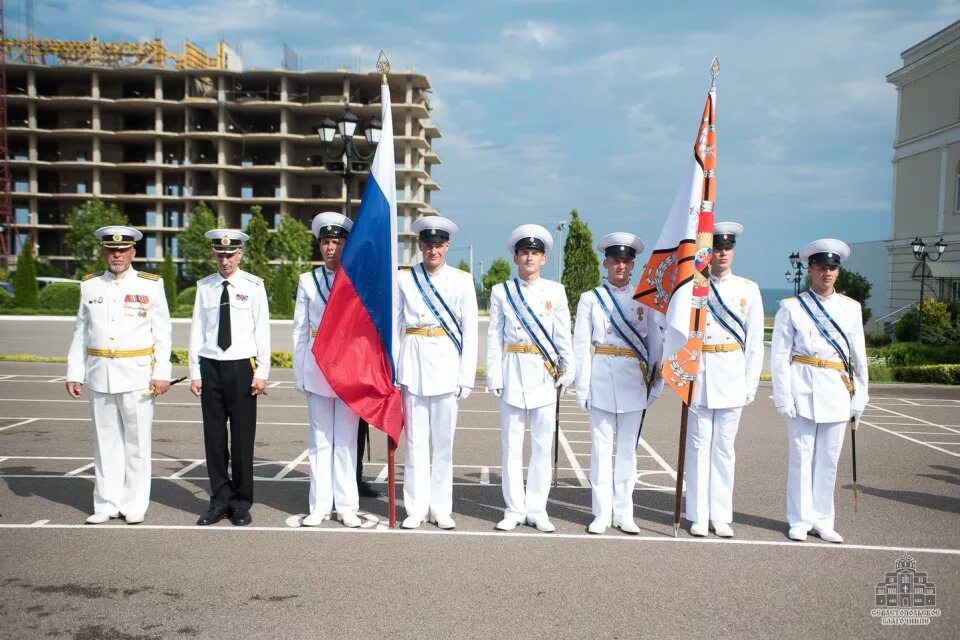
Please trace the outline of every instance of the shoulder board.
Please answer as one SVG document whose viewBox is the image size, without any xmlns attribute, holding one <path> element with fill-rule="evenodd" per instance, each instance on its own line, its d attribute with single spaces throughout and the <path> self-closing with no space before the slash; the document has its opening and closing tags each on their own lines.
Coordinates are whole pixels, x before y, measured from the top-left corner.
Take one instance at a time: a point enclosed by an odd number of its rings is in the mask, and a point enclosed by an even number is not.
<svg viewBox="0 0 960 640">
<path fill-rule="evenodd" d="M 740 278 L 743 282 L 751 284 L 754 284 L 752 283 L 754 282 L 749 279 L 741 276 Z"/>
<path fill-rule="evenodd" d="M 137 272 L 138 277 L 144 278 L 150 280 L 157 281 L 161 279 L 160 275 L 148 272 L 142 271 Z"/>
<path fill-rule="evenodd" d="M 86 281 L 100 276 L 103 275 L 103 272 L 99 272 L 97 273 L 93 273 L 83 276 L 82 281 Z"/>
<path fill-rule="evenodd" d="M 781 300 L 781 303 L 784 303 L 796 300 L 797 298 L 794 296 L 790 296 L 792 297 L 785 298 Z"/>
<path fill-rule="evenodd" d="M 259 284 L 263 284 L 264 280 L 258 276 L 245 272 L 242 273 L 244 278 L 252 282 Z"/>
<path fill-rule="evenodd" d="M 205 284 L 212 281 L 212 280 L 219 274 L 216 273 L 209 275 L 198 281 L 198 284 Z"/>
</svg>

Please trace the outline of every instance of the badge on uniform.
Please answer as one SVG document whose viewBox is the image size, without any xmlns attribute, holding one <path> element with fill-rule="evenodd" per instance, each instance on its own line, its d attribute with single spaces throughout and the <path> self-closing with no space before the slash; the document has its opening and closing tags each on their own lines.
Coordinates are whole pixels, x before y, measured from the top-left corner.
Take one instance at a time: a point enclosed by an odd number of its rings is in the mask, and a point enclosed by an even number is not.
<svg viewBox="0 0 960 640">
<path fill-rule="evenodd" d="M 747 302 L 745 298 L 740 298 L 740 303 L 741 313 L 745 313 L 746 311 L 747 306 Z"/>
<path fill-rule="evenodd" d="M 546 310 L 549 311 L 552 309 L 552 301 L 549 301 L 549 300 L 545 302 L 545 306 L 544 304 Z"/>
<path fill-rule="evenodd" d="M 643 321 L 644 319 L 644 307 L 639 305 L 636 309 L 636 313 L 638 317 L 638 320 Z"/>
<path fill-rule="evenodd" d="M 238 301 L 247 301 L 248 299 L 248 295 L 244 294 L 237 293 L 234 298 Z"/>
</svg>

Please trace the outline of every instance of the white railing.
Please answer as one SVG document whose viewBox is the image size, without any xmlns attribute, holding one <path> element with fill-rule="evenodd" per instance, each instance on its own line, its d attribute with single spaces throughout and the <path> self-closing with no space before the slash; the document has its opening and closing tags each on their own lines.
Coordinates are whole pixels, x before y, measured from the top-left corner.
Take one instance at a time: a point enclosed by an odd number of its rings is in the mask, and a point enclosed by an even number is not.
<svg viewBox="0 0 960 640">
<path fill-rule="evenodd" d="M 892 328 L 895 327 L 896 323 L 906 312 L 915 307 L 918 303 L 914 302 L 874 320 L 875 326 L 875 331 L 882 331 L 889 334 L 892 333 Z M 892 317 L 893 319 L 885 324 L 880 324 Z"/>
</svg>

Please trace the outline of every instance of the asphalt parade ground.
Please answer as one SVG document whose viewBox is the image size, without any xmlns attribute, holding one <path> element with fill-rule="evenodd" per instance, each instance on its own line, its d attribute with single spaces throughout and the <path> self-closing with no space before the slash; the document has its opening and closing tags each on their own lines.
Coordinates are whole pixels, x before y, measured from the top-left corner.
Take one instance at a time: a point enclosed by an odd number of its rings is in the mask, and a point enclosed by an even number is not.
<svg viewBox="0 0 960 640">
<path fill-rule="evenodd" d="M 860 509 L 853 509 L 849 437 L 845 443 L 838 476 L 836 527 L 846 544 L 789 541 L 784 518 L 786 439 L 784 423 L 771 405 L 769 383 L 762 383 L 757 401 L 745 410 L 738 437 L 733 540 L 691 538 L 686 521 L 675 539 L 672 522 L 680 402 L 666 395 L 648 412 L 641 442 L 635 512 L 642 534 L 632 537 L 611 528 L 605 536 L 590 536 L 589 435 L 587 419 L 569 395 L 562 400 L 560 478 L 547 507 L 558 532 L 544 535 L 527 526 L 506 534 L 493 529 L 502 514 L 498 401 L 479 388 L 461 407 L 455 446 L 454 531 L 446 532 L 426 523 L 417 531 L 389 530 L 386 498 L 360 500 L 365 527 L 351 531 L 334 522 L 307 529 L 297 525 L 307 506 L 306 401 L 293 389 L 291 370 L 273 370 L 267 396 L 259 404 L 253 525 L 237 529 L 226 520 L 205 529 L 193 524 L 208 504 L 199 403 L 182 383 L 158 400 L 154 425 L 152 502 L 144 524 L 82 525 L 92 508 L 93 442 L 87 402 L 66 397 L 63 364 L 0 363 L 0 638 L 288 638 L 292 637 L 551 638 L 714 638 L 875 637 L 909 633 L 953 639 L 960 622 L 960 392 L 949 388 L 875 385 L 858 436 Z M 936 587 L 936 600 L 925 626 L 906 630 L 881 623 L 874 591 L 905 553 Z M 365 476 L 386 489 L 386 438 L 376 430 Z M 402 518 L 402 446 L 398 453 L 398 518 Z"/>
</svg>

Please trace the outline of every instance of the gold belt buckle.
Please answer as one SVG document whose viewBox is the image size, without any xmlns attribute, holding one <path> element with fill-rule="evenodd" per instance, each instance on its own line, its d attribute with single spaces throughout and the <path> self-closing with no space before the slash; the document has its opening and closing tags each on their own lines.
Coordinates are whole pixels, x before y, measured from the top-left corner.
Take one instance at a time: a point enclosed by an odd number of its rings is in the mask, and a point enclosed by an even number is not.
<svg viewBox="0 0 960 640">
<path fill-rule="evenodd" d="M 107 357 L 111 359 L 115 359 L 116 357 L 116 351 L 113 347 L 108 350 L 108 355 Z"/>
</svg>

